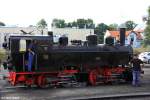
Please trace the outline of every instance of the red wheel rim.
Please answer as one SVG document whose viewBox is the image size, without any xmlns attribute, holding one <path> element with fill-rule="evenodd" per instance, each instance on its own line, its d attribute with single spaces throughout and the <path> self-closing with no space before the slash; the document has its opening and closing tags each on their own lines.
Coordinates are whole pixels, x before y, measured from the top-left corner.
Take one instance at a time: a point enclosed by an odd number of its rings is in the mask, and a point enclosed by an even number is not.
<svg viewBox="0 0 150 100">
<path fill-rule="evenodd" d="M 92 70 L 89 75 L 89 81 L 91 85 L 95 86 L 97 81 L 97 76 L 98 74 L 96 70 Z"/>
<path fill-rule="evenodd" d="M 46 84 L 46 78 L 45 77 L 41 75 L 41 76 L 38 77 L 38 86 L 40 87 L 44 87 Z"/>
</svg>

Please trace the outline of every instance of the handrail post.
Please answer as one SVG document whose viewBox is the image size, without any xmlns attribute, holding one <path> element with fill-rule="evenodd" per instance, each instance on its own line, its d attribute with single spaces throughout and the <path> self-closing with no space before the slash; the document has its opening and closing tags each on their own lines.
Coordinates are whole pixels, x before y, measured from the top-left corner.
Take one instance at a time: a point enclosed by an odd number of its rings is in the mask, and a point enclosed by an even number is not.
<svg viewBox="0 0 150 100">
<path fill-rule="evenodd" d="M 25 70 L 25 57 L 24 56 L 25 56 L 23 52 L 23 70 L 24 72 Z"/>
<path fill-rule="evenodd" d="M 37 70 L 37 53 L 35 56 L 35 70 Z"/>
</svg>

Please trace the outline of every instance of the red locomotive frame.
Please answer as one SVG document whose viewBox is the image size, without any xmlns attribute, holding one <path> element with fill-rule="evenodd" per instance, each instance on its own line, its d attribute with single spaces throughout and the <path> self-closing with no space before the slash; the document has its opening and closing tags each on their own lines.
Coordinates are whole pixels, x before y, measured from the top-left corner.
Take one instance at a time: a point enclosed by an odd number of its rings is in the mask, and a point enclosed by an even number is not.
<svg viewBox="0 0 150 100">
<path fill-rule="evenodd" d="M 66 75 L 75 75 L 73 74 L 78 73 L 78 70 L 64 70 L 60 72 L 9 72 L 8 81 L 14 86 L 20 83 L 22 83 L 28 86 L 35 85 L 37 85 L 39 87 L 43 87 L 47 85 L 48 84 L 52 84 L 56 86 L 60 84 L 58 83 L 61 82 L 61 79 L 60 79 L 63 74 L 64 77 L 64 75 L 68 76 Z M 112 82 L 118 80 L 118 78 L 114 77 L 113 74 L 119 74 L 119 75 L 123 73 L 127 68 L 123 67 L 106 67 L 102 68 L 98 67 L 94 69 L 93 69 L 88 72 L 88 80 L 90 84 L 94 86 L 97 85 L 99 84 L 97 83 L 107 83 Z M 47 79 L 48 78 L 50 77 L 54 77 L 57 79 L 50 81 L 52 82 L 48 82 Z M 100 75 L 102 79 L 103 77 L 103 79 L 99 81 L 98 78 Z M 125 79 L 124 79 L 125 81 L 127 80 Z"/>
</svg>

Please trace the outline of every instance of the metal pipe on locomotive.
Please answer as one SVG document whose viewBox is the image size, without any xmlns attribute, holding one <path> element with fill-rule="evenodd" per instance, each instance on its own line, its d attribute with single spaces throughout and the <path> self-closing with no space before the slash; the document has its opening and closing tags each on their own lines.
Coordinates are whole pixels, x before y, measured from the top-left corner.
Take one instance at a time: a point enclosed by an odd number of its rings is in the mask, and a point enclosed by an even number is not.
<svg viewBox="0 0 150 100">
<path fill-rule="evenodd" d="M 100 45 L 97 44 L 97 36 L 93 35 L 87 36 L 87 42 L 83 43 L 80 41 L 72 41 L 73 45 L 68 45 L 68 37 L 63 37 L 59 38 L 59 43 L 54 45 L 52 33 L 47 36 L 20 35 L 10 35 L 8 44 L 7 51 L 9 51 L 8 56 L 6 63 L 4 63 L 4 67 L 9 69 L 9 73 L 8 80 L 12 85 L 23 84 L 28 86 L 35 85 L 40 87 L 44 87 L 47 85 L 54 85 L 63 86 L 67 84 L 72 85 L 76 85 L 81 83 L 85 83 L 87 85 L 97 85 L 100 83 L 106 83 L 120 81 L 124 81 L 128 82 L 132 80 L 132 76 L 130 68 L 128 66 L 129 61 L 132 57 L 133 51 L 130 45 L 126 46 L 124 45 L 125 37 L 125 30 L 120 28 L 120 43 L 115 44 L 112 37 L 106 38 L 106 44 Z M 36 55 L 34 58 L 34 62 L 32 72 L 29 72 L 26 70 L 28 61 L 27 48 L 31 40 L 36 40 L 38 47 L 36 51 Z"/>
</svg>

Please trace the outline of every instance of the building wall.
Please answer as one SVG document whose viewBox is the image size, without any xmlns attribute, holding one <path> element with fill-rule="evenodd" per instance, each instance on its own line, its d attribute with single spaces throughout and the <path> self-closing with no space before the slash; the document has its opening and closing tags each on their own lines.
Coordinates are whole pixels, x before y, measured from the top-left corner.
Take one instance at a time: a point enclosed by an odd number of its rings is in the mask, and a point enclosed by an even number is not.
<svg viewBox="0 0 150 100">
<path fill-rule="evenodd" d="M 14 33 L 21 34 L 23 33 L 19 30 L 24 30 L 25 32 L 29 32 L 33 31 L 32 34 L 41 34 L 41 30 L 37 29 L 39 28 L 33 27 L 0 27 L 0 33 Z M 44 29 L 43 32 L 45 34 L 47 34 L 48 30 L 49 29 Z"/>
<path fill-rule="evenodd" d="M 35 27 L 0 27 L 0 50 L 2 48 L 2 44 L 4 41 L 4 37 L 9 34 L 21 34 L 23 33 L 19 30 L 24 30 L 25 32 L 29 32 L 34 31 L 31 33 L 36 35 L 37 34 L 41 34 L 41 30 L 40 30 Z M 44 36 L 45 35 L 48 33 L 48 29 L 44 29 L 43 32 Z"/>
<path fill-rule="evenodd" d="M 136 33 L 130 33 L 127 38 L 127 42 L 126 40 L 127 45 L 130 45 L 131 37 L 135 38 L 134 39 L 133 44 L 132 46 L 135 48 L 137 48 L 141 47 L 141 40 L 137 39 Z"/>
<path fill-rule="evenodd" d="M 56 35 L 60 36 L 64 35 L 68 37 L 69 38 L 69 42 L 72 40 L 80 40 L 85 41 L 86 40 L 86 36 L 91 34 L 92 36 L 94 33 L 94 29 L 84 29 L 70 28 L 52 28 L 53 35 L 55 36 Z"/>
</svg>

